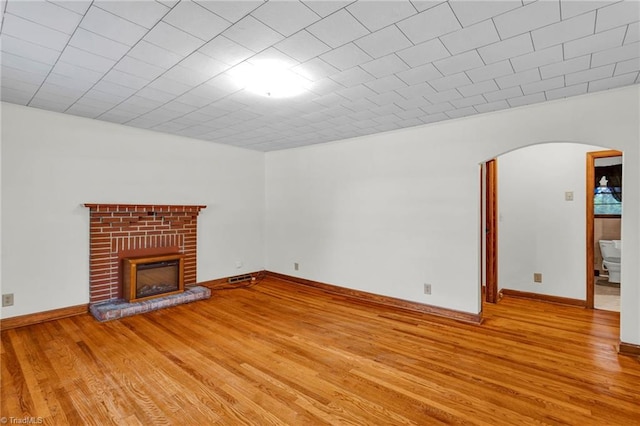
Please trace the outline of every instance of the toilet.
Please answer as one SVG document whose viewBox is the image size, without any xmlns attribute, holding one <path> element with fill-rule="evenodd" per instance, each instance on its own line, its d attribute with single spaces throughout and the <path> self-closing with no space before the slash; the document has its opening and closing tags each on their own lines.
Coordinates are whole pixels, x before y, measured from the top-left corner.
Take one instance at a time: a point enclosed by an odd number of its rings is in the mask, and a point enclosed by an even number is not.
<svg viewBox="0 0 640 426">
<path fill-rule="evenodd" d="M 608 281 L 612 283 L 620 283 L 621 257 L 621 240 L 600 240 L 599 243 L 600 249 L 603 259 L 603 269 L 607 270 L 609 275 Z"/>
</svg>

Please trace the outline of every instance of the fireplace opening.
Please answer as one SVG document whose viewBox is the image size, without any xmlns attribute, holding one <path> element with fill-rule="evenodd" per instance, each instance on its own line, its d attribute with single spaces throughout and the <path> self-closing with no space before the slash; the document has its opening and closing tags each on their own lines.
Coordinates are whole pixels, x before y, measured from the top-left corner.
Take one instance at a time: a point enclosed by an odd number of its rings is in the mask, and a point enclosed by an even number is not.
<svg viewBox="0 0 640 426">
<path fill-rule="evenodd" d="M 184 255 L 180 254 L 172 254 L 160 256 L 132 258 L 127 258 L 123 259 L 123 296 L 128 301 L 138 301 L 178 293 L 184 291 Z"/>
</svg>

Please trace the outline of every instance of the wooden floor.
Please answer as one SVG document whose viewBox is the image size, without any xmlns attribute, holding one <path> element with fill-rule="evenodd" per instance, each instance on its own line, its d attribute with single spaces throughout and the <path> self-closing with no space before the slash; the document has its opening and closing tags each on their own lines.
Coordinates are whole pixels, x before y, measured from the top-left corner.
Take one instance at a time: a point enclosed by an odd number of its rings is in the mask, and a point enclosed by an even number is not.
<svg viewBox="0 0 640 426">
<path fill-rule="evenodd" d="M 210 299 L 107 323 L 97 323 L 89 314 L 2 332 L 2 369 L 1 416 L 21 419 L 27 416 L 42 417 L 45 424 L 190 425 L 322 425 L 425 425 L 452 423 L 495 425 L 560 424 L 583 425 L 640 425 L 640 359 L 617 355 L 619 314 L 506 298 L 497 305 L 485 307 L 485 324 L 478 326 L 356 302 L 296 284 L 268 278 L 252 288 L 218 291 Z"/>
</svg>

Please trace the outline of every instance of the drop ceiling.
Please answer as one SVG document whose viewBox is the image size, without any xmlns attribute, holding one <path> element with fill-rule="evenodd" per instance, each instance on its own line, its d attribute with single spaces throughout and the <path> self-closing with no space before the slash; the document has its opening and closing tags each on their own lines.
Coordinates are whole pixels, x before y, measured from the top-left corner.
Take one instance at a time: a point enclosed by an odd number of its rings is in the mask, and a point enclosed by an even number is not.
<svg viewBox="0 0 640 426">
<path fill-rule="evenodd" d="M 415 126 L 640 83 L 640 1 L 616 1 L 431 1 L 417 0 L 371 1 L 77 1 L 2 1 L 1 53 L 1 101 L 261 151 L 270 151 L 320 143 Z M 269 59 L 283 60 L 308 81 L 308 90 L 296 98 L 277 99 L 251 94 L 231 78 L 235 69 Z"/>
</svg>

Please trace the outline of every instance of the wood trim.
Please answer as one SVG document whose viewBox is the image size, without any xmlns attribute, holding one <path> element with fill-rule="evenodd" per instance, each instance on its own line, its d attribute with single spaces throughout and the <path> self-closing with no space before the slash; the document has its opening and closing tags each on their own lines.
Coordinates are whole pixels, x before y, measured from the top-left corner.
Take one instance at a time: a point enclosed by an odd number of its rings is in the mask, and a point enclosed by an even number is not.
<svg viewBox="0 0 640 426">
<path fill-rule="evenodd" d="M 328 293 L 336 294 L 361 301 L 385 306 L 389 306 L 405 310 L 423 313 L 447 318 L 467 323 L 478 324 L 482 324 L 482 312 L 475 314 L 414 302 L 404 300 L 387 296 L 370 293 L 362 291 L 319 282 L 298 277 L 291 276 L 270 271 L 266 271 L 267 276 L 299 284 L 316 288 Z"/>
<path fill-rule="evenodd" d="M 584 300 L 549 295 L 537 293 L 527 292 L 516 290 L 502 288 L 501 293 L 505 296 L 536 300 L 559 304 L 566 305 L 582 307 L 586 307 L 586 301 Z"/>
<path fill-rule="evenodd" d="M 486 288 L 485 299 L 487 303 L 496 303 L 498 291 L 498 239 L 497 234 L 498 230 L 497 209 L 498 200 L 497 185 L 497 160 L 493 159 L 486 162 L 485 183 L 485 210 L 485 251 L 486 255 L 485 264 Z"/>
<path fill-rule="evenodd" d="M 595 159 L 619 156 L 623 155 L 622 151 L 613 150 L 602 150 L 604 151 L 587 152 L 586 159 L 586 230 L 586 302 L 585 306 L 589 309 L 594 309 L 595 278 L 593 273 L 595 252 L 594 231 L 594 209 L 593 196 L 589 195 L 594 193 L 595 186 L 594 182 L 595 164 Z"/>
<path fill-rule="evenodd" d="M 85 304 L 68 307 L 19 316 L 2 319 L 0 321 L 0 329 L 2 331 L 41 323 L 45 322 L 88 313 L 89 305 L 86 304 Z"/>
<path fill-rule="evenodd" d="M 618 353 L 621 355 L 629 356 L 638 357 L 640 356 L 640 345 L 638 345 L 627 343 L 621 341 L 619 345 Z"/>
</svg>

